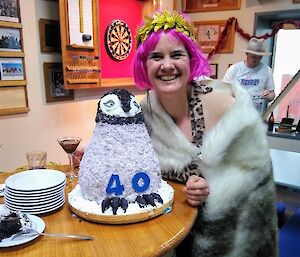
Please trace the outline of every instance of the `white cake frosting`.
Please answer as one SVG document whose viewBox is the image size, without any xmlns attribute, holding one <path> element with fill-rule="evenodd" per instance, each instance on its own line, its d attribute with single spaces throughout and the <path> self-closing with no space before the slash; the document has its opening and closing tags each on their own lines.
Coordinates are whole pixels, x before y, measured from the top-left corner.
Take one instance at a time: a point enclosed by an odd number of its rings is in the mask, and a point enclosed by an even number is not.
<svg viewBox="0 0 300 257">
<path fill-rule="evenodd" d="M 112 209 L 111 207 L 104 212 L 103 214 L 101 210 L 101 205 L 97 204 L 97 202 L 88 200 L 83 197 L 80 187 L 80 185 L 76 185 L 76 186 L 68 195 L 68 201 L 71 206 L 80 211 L 91 214 L 98 215 L 113 215 Z M 136 214 L 149 211 L 153 209 L 158 208 L 162 206 L 162 204 L 157 202 L 155 207 L 148 205 L 141 209 L 138 203 L 134 202 L 129 204 L 128 208 L 125 213 L 120 207 L 117 211 L 117 215 L 127 215 Z M 163 200 L 164 204 L 172 200 L 174 196 L 174 189 L 166 182 L 162 180 L 159 187 L 158 192 Z"/>
<path fill-rule="evenodd" d="M 138 171 L 143 171 L 150 177 L 150 185 L 148 189 L 142 193 L 147 194 L 157 191 L 162 178 L 158 160 L 152 147 L 148 133 L 144 124 L 111 125 L 99 122 L 95 127 L 91 142 L 87 146 L 82 160 L 80 164 L 79 177 L 79 182 L 82 193 L 85 199 L 97 201 L 100 204 L 107 197 L 106 188 L 110 178 L 113 173 L 118 175 L 121 183 L 124 187 L 124 193 L 120 196 L 125 198 L 129 201 L 134 201 L 138 194 L 133 189 L 131 180 Z"/>
</svg>

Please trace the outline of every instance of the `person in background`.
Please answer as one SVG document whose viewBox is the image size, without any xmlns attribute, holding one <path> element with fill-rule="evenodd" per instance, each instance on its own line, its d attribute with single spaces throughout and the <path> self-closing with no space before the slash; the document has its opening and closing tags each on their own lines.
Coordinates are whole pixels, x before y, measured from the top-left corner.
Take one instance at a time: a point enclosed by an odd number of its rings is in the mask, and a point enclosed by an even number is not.
<svg viewBox="0 0 300 257">
<path fill-rule="evenodd" d="M 152 144 L 159 159 L 163 177 L 185 184 L 184 191 L 188 203 L 198 209 L 198 216 L 190 234 L 176 249 L 176 256 L 209 257 L 277 257 L 277 221 L 275 207 L 275 191 L 270 154 L 263 124 L 258 113 L 254 107 L 248 93 L 237 84 L 230 86 L 232 96 L 220 90 L 225 83 L 214 81 L 213 88 L 209 83 L 205 85 L 196 77 L 209 76 L 210 70 L 208 62 L 198 48 L 191 23 L 187 17 L 176 12 L 163 11 L 146 18 L 144 23 L 137 31 L 137 46 L 133 66 L 135 83 L 139 89 L 148 90 L 141 104 Z"/>
<path fill-rule="evenodd" d="M 243 50 L 246 54 L 246 60 L 237 63 L 230 66 L 224 76 L 223 81 L 229 82 L 231 83 L 236 81 L 243 87 L 248 91 L 253 100 L 253 102 L 257 110 L 262 113 L 267 107 L 267 102 L 272 101 L 275 97 L 274 91 L 275 87 L 271 68 L 267 65 L 261 62 L 262 58 L 267 55 L 271 55 L 271 53 L 266 51 L 265 43 L 263 39 L 251 38 L 248 43 L 247 49 Z"/>
</svg>

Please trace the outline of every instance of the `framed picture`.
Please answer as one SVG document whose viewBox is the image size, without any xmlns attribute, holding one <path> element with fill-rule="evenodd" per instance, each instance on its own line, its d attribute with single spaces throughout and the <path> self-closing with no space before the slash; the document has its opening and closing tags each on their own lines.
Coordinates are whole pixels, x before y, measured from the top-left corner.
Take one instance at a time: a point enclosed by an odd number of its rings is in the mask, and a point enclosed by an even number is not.
<svg viewBox="0 0 300 257">
<path fill-rule="evenodd" d="M 300 3 L 300 0 L 293 0 L 293 3 Z"/>
<path fill-rule="evenodd" d="M 0 79 L 3 80 L 24 80 L 23 60 L 22 58 L 0 58 Z"/>
<path fill-rule="evenodd" d="M 0 0 L 0 20 L 3 21 L 16 22 L 20 22 L 20 15 L 19 4 L 19 0 Z"/>
<path fill-rule="evenodd" d="M 41 48 L 41 52 L 61 52 L 61 45 L 60 28 L 59 21 L 55 20 L 41 19 L 39 21 L 40 42 Z"/>
<path fill-rule="evenodd" d="M 64 87 L 64 79 L 63 75 L 62 64 L 60 63 L 44 63 L 44 72 L 45 86 L 46 98 L 46 102 L 50 102 L 68 100 L 73 100 L 74 98 L 74 91 L 72 90 L 65 90 Z"/>
<path fill-rule="evenodd" d="M 196 35 L 199 46 L 204 53 L 208 53 L 215 48 L 216 44 L 217 45 L 222 32 L 224 29 L 226 25 L 227 20 L 218 20 L 214 21 L 199 21 L 194 22 L 194 24 L 196 31 Z M 234 24 L 233 24 L 228 32 L 228 36 L 227 37 L 226 42 L 223 48 L 219 49 L 220 54 L 221 53 L 231 53 L 233 52 L 234 44 Z"/>
<path fill-rule="evenodd" d="M 241 5 L 241 0 L 182 0 L 182 8 L 183 12 L 201 12 L 216 11 L 220 11 L 233 10 L 240 9 Z"/>
<path fill-rule="evenodd" d="M 20 29 L 1 27 L 0 28 L 0 51 L 16 51 L 20 52 L 22 50 L 22 46 Z"/>
<path fill-rule="evenodd" d="M 0 116 L 21 113 L 27 113 L 29 110 L 26 85 L 21 85 L 17 86 L 1 86 L 0 89 Z"/>
<path fill-rule="evenodd" d="M 210 64 L 210 67 L 212 72 L 210 78 L 215 79 L 219 78 L 218 77 L 218 64 Z"/>
</svg>

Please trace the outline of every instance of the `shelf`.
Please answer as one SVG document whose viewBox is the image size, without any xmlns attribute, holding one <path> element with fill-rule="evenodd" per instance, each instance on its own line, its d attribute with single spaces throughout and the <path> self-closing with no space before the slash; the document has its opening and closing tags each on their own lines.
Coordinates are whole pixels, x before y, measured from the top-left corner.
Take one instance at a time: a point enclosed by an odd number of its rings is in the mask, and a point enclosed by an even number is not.
<svg viewBox="0 0 300 257">
<path fill-rule="evenodd" d="M 102 78 L 100 83 L 101 85 L 101 87 L 115 87 L 117 85 L 119 87 L 135 86 L 134 80 L 131 78 Z"/>
<path fill-rule="evenodd" d="M 89 50 L 93 51 L 94 49 L 94 47 L 88 46 L 78 45 L 72 44 L 74 45 L 67 45 L 68 48 L 79 49 Z"/>
<path fill-rule="evenodd" d="M 4 52 L 0 52 L 0 57 L 25 57 L 25 53 L 23 52 L 12 51 L 10 52 L 6 51 Z"/>
<path fill-rule="evenodd" d="M 22 86 L 26 86 L 27 84 L 27 80 L 7 80 L 5 81 L 1 80 L 0 83 L 0 87 L 11 87 Z"/>
<path fill-rule="evenodd" d="M 1 21 L 0 22 L 0 27 L 4 27 L 17 28 L 22 28 L 22 24 L 17 22 Z"/>
<path fill-rule="evenodd" d="M 73 84 L 97 84 L 99 81 L 99 79 L 67 79 L 68 83 Z"/>
<path fill-rule="evenodd" d="M 11 115 L 16 114 L 27 113 L 31 110 L 30 109 L 29 107 L 20 107 L 18 108 L 14 108 L 0 109 L 0 116 L 5 115 Z"/>
<path fill-rule="evenodd" d="M 66 69 L 69 71 L 81 70 L 96 71 L 100 71 L 100 68 L 96 66 L 66 66 Z"/>
</svg>

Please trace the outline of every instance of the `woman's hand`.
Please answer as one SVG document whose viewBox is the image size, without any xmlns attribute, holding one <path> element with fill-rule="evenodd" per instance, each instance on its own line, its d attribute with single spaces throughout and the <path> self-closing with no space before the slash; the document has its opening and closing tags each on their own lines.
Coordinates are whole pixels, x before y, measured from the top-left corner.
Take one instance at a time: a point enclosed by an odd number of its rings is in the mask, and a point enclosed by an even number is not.
<svg viewBox="0 0 300 257">
<path fill-rule="evenodd" d="M 186 195 L 188 203 L 192 206 L 199 206 L 203 204 L 207 198 L 209 193 L 209 187 L 208 183 L 204 178 L 194 175 L 193 175 L 187 180 L 186 185 L 183 189 L 183 190 Z"/>
</svg>

